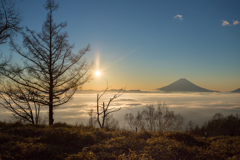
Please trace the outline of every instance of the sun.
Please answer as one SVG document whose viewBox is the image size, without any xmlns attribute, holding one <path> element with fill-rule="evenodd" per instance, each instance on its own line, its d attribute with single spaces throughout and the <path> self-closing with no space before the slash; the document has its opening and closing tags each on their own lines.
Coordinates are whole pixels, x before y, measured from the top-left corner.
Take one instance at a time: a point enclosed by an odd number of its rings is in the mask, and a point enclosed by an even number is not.
<svg viewBox="0 0 240 160">
<path fill-rule="evenodd" d="M 95 74 L 96 76 L 100 76 L 101 72 L 100 74 L 100 71 L 96 71 Z"/>
</svg>

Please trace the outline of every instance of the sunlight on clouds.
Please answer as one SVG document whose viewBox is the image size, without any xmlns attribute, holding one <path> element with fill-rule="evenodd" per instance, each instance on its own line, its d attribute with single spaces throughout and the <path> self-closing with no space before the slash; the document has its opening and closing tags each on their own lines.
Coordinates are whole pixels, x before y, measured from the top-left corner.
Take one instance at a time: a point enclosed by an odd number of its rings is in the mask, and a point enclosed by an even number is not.
<svg viewBox="0 0 240 160">
<path fill-rule="evenodd" d="M 78 115 L 76 116 L 64 116 L 63 119 L 71 119 L 84 118 L 88 118 L 88 115 Z"/>
<path fill-rule="evenodd" d="M 182 15 L 181 15 L 177 14 L 179 15 L 174 16 L 174 18 L 178 18 L 179 20 L 183 20 Z"/>
<path fill-rule="evenodd" d="M 229 22 L 224 20 L 222 22 L 222 26 L 230 25 L 229 24 Z"/>
<path fill-rule="evenodd" d="M 137 111 L 141 111 L 146 105 L 157 105 L 158 102 L 165 102 L 168 106 L 170 110 L 183 115 L 186 121 L 192 120 L 199 124 L 203 124 L 207 120 L 211 118 L 215 113 L 221 113 L 225 115 L 240 113 L 240 107 L 239 94 L 227 93 L 126 93 L 121 96 L 121 98 L 117 99 L 110 104 L 110 109 L 114 107 L 118 108 L 120 107 L 123 109 L 113 115 L 119 120 L 119 124 L 122 125 L 124 124 L 124 115 L 127 113 L 131 113 L 135 115 Z M 54 118 L 56 122 L 66 122 L 70 124 L 79 123 L 83 123 L 84 124 L 88 123 L 89 116 L 88 113 L 91 108 L 96 109 L 96 94 L 89 93 L 89 94 L 79 91 L 74 96 L 72 101 L 54 110 Z M 0 108 L 0 120 L 3 121 L 9 119 L 12 113 Z M 112 95 L 112 93 L 110 93 L 103 97 L 102 102 L 107 102 Z M 47 106 L 40 111 L 47 116 L 48 110 Z"/>
<path fill-rule="evenodd" d="M 240 23 L 240 22 L 236 20 L 237 21 L 233 21 L 233 25 L 236 25 Z"/>
</svg>

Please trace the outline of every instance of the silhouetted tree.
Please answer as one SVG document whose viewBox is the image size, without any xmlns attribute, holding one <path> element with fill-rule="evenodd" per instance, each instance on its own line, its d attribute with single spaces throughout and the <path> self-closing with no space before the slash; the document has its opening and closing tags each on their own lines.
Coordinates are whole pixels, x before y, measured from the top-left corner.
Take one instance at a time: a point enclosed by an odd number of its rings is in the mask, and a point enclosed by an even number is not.
<svg viewBox="0 0 240 160">
<path fill-rule="evenodd" d="M 5 82 L 2 82 L 0 94 L 0 105 L 13 113 L 13 116 L 17 119 L 19 119 L 25 122 L 28 122 L 32 124 L 39 124 L 40 120 L 40 111 L 42 106 L 39 102 L 38 104 L 39 99 L 40 98 L 34 95 L 36 95 L 38 91 L 34 89 L 26 87 L 21 86 L 16 83 L 12 83 L 2 84 Z"/>
<path fill-rule="evenodd" d="M 237 113 L 235 116 L 233 115 L 232 114 L 225 117 L 220 113 L 216 113 L 212 118 L 201 127 L 197 127 L 191 130 L 190 133 L 195 135 L 206 136 L 210 137 L 213 136 L 227 135 L 232 136 L 240 136 L 240 127 L 239 129 L 240 123 L 240 117 Z"/>
<path fill-rule="evenodd" d="M 17 32 L 21 31 L 22 29 L 22 27 L 20 25 L 21 19 L 19 11 L 16 9 L 15 4 L 13 0 L 0 0 L 0 44 L 2 44 L 6 43 L 9 39 L 17 34 Z M 11 57 L 3 59 L 2 54 L 1 52 L 0 54 L 0 60 L 1 58 L 0 65 L 0 70 L 4 70 L 4 69 L 11 59 Z"/>
<path fill-rule="evenodd" d="M 97 113 L 94 113 L 94 109 L 92 108 L 91 108 L 88 113 L 89 115 L 89 120 L 88 125 L 92 127 L 95 126 L 95 125 L 97 121 L 96 120 L 96 116 L 93 116 Z"/>
<path fill-rule="evenodd" d="M 124 115 L 125 123 L 126 121 L 132 131 L 136 130 L 135 129 L 134 126 L 135 128 L 135 123 L 134 125 L 135 121 L 135 117 L 130 113 L 126 113 L 125 117 Z"/>
<path fill-rule="evenodd" d="M 117 119 L 115 118 L 114 118 L 113 114 L 108 114 L 110 115 L 106 116 L 105 122 L 105 126 L 104 127 L 116 129 L 119 129 L 119 123 Z"/>
<path fill-rule="evenodd" d="M 19 11 L 15 8 L 15 4 L 13 0 L 0 0 L 0 44 L 6 43 L 8 39 L 15 35 L 16 35 L 17 31 L 18 33 L 22 28 L 20 25 L 21 19 Z"/>
<path fill-rule="evenodd" d="M 191 132 L 196 128 L 198 128 L 198 125 L 194 123 L 194 122 L 190 120 L 187 124 L 185 129 L 187 132 Z"/>
<path fill-rule="evenodd" d="M 108 115 L 114 112 L 116 112 L 122 109 L 120 108 L 122 107 L 116 108 L 109 108 L 110 105 L 113 100 L 121 96 L 124 92 L 124 91 L 125 90 L 121 89 L 111 98 L 110 99 L 107 104 L 106 106 L 104 102 L 103 101 L 103 106 L 99 105 L 100 98 L 106 93 L 109 88 L 107 85 L 107 88 L 102 92 L 104 93 L 98 94 L 97 95 L 97 121 L 99 125 L 100 128 L 104 128 L 106 120 Z M 99 119 L 102 118 L 102 121 Z"/>
<path fill-rule="evenodd" d="M 125 120 L 133 131 L 134 131 L 136 127 L 140 129 L 141 130 L 145 129 L 149 131 L 166 131 L 164 132 L 171 131 L 179 131 L 181 130 L 184 123 L 184 118 L 179 114 L 174 114 L 174 112 L 173 111 L 169 111 L 167 105 L 164 103 L 158 103 L 157 108 L 153 105 L 147 105 L 140 113 L 138 110 L 136 117 L 133 116 L 132 113 L 128 113 L 124 116 Z"/>
<path fill-rule="evenodd" d="M 22 50 L 19 46 L 12 42 L 11 44 L 14 50 L 25 59 L 24 63 L 24 67 L 18 66 L 9 66 L 2 74 L 10 80 L 18 84 L 20 88 L 30 90 L 34 90 L 34 97 L 28 99 L 28 101 L 49 107 L 49 125 L 52 125 L 54 121 L 53 116 L 53 109 L 68 102 L 72 97 L 78 88 L 79 88 L 91 78 L 88 72 L 91 67 L 86 61 L 80 61 L 83 55 L 90 49 L 89 44 L 85 49 L 80 50 L 78 54 L 73 54 L 72 51 L 73 45 L 69 45 L 68 40 L 68 36 L 66 32 L 60 32 L 67 26 L 66 22 L 57 24 L 53 20 L 53 12 L 58 9 L 58 5 L 52 0 L 47 0 L 44 6 L 47 11 L 48 11 L 46 20 L 43 25 L 41 33 L 37 33 L 27 28 L 26 29 L 26 33 L 22 34 L 24 39 L 23 44 L 25 50 Z"/>
<path fill-rule="evenodd" d="M 3 55 L 4 54 L 0 53 L 0 69 L 2 73 L 4 71 L 6 66 L 10 64 L 9 63 L 11 59 L 11 57 L 7 58 L 4 58 L 3 60 Z M 0 78 L 3 78 L 1 76 L 1 72 L 0 74 Z"/>
</svg>

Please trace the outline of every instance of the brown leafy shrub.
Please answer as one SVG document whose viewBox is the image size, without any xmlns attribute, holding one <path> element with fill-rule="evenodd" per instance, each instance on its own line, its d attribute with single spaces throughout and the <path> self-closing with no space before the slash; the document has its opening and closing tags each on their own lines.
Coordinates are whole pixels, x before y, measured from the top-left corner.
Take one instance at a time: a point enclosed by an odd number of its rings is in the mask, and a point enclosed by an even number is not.
<svg viewBox="0 0 240 160">
<path fill-rule="evenodd" d="M 136 134 L 135 133 L 135 138 L 138 139 L 142 139 L 146 140 L 150 138 L 151 138 L 152 134 L 149 132 L 145 130 L 142 130 L 142 131 Z"/>
<path fill-rule="evenodd" d="M 126 160 L 131 159 L 146 159 L 182 160 L 189 159 L 193 160 L 224 159 L 239 159 L 240 155 L 239 147 L 240 145 L 240 136 L 233 137 L 227 136 L 209 137 L 205 138 L 181 132 L 172 132 L 168 133 L 160 132 L 150 132 L 144 131 L 137 133 L 135 132 L 115 130 L 100 130 L 92 127 L 76 126 L 71 126 L 66 124 L 57 126 L 49 126 L 17 125 L 5 123 L 0 123 L 1 127 L 0 132 L 0 157 L 5 160 L 32 159 L 57 159 L 61 160 L 96 159 L 102 159 L 106 160 L 111 159 L 122 159 Z"/>
<path fill-rule="evenodd" d="M 185 132 L 169 132 L 171 133 L 167 133 L 166 136 L 167 138 L 172 139 L 185 143 L 186 145 L 193 146 L 195 145 L 201 147 L 205 147 L 209 145 L 209 144 L 202 140 L 202 138 L 200 137 L 197 138 L 197 137 Z"/>
<path fill-rule="evenodd" d="M 39 142 L 52 144 L 55 145 L 62 145 L 68 147 L 73 147 L 82 148 L 87 145 L 90 145 L 95 143 L 95 139 L 93 135 L 92 134 L 79 132 L 79 131 L 75 129 L 63 128 L 54 128 L 56 129 L 48 130 L 45 134 L 39 141 Z"/>
<path fill-rule="evenodd" d="M 97 160 L 96 156 L 93 152 L 89 151 L 86 151 L 88 150 L 84 148 L 82 152 L 80 152 L 77 154 L 73 154 L 67 157 L 65 160 Z"/>
</svg>

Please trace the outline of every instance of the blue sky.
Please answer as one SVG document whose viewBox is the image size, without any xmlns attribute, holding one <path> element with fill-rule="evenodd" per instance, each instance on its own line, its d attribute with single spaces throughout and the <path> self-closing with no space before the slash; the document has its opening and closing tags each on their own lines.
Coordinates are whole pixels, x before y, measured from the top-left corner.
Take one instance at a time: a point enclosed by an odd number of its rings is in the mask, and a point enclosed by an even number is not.
<svg viewBox="0 0 240 160">
<path fill-rule="evenodd" d="M 240 23 L 240 0 L 234 0 L 154 0 L 123 0 L 119 1 L 111 0 L 83 0 L 79 1 L 75 0 L 56 0 L 59 4 L 60 8 L 54 14 L 54 22 L 60 22 L 67 21 L 68 25 L 66 29 L 69 35 L 69 42 L 75 44 L 75 52 L 89 44 L 91 45 L 91 51 L 84 57 L 90 62 L 95 60 L 95 65 L 92 71 L 100 70 L 102 74 L 98 77 L 94 76 L 93 80 L 86 84 L 82 89 L 105 89 L 107 80 L 113 89 L 127 86 L 127 89 L 132 89 L 151 90 L 165 86 L 181 78 L 185 78 L 199 86 L 212 90 L 229 91 L 240 88 Z M 46 17 L 46 12 L 43 5 L 46 1 L 32 0 L 23 0 L 16 3 L 17 7 L 21 10 L 23 18 L 22 25 L 37 31 L 41 31 L 41 27 Z M 7 45 L 0 50 L 7 50 Z"/>
</svg>

